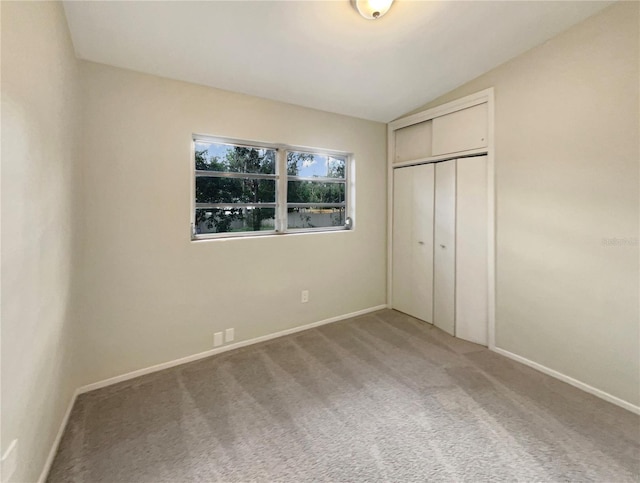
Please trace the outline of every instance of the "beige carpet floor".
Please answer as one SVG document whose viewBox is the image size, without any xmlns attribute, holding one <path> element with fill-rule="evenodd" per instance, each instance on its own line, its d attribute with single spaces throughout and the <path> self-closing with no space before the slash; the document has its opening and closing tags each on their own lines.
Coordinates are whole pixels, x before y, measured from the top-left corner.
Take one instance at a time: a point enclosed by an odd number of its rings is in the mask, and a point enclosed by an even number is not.
<svg viewBox="0 0 640 483">
<path fill-rule="evenodd" d="M 77 401 L 47 481 L 52 482 L 311 482 L 510 481 L 538 482 L 561 481 L 628 482 L 640 480 L 640 417 L 481 347 L 451 337 L 437 329 L 398 312 L 387 310 L 321 327 L 219 355 L 82 395 Z"/>
</svg>

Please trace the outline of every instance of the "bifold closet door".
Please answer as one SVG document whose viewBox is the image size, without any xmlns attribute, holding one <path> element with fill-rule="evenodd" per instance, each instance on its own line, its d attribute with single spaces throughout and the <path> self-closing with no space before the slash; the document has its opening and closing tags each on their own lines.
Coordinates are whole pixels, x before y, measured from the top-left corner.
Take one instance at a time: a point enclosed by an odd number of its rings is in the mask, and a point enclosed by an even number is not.
<svg viewBox="0 0 640 483">
<path fill-rule="evenodd" d="M 434 317 L 433 324 L 450 334 L 455 336 L 455 289 L 456 283 L 455 274 L 456 252 L 456 159 L 435 164 L 435 209 L 434 232 Z"/>
<path fill-rule="evenodd" d="M 394 169 L 393 204 L 393 245 L 392 302 L 393 308 L 427 322 L 433 322 L 433 244 L 434 210 L 434 166 L 430 164 Z"/>
<path fill-rule="evenodd" d="M 484 345 L 488 343 L 488 216 L 487 156 L 458 159 L 457 165 L 457 199 L 456 274 L 456 336 L 460 338 Z"/>
</svg>

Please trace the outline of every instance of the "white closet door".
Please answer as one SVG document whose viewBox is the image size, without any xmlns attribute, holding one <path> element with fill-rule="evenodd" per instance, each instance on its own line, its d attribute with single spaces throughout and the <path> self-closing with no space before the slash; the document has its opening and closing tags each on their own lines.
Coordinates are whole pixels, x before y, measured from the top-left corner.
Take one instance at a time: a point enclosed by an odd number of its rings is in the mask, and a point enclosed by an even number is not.
<svg viewBox="0 0 640 483">
<path fill-rule="evenodd" d="M 393 308 L 428 322 L 433 322 L 433 234 L 434 192 L 434 167 L 430 164 L 394 169 L 393 236 Z"/>
<path fill-rule="evenodd" d="M 415 124 L 399 129 L 395 131 L 395 150 L 394 163 L 428 157 L 432 155 L 432 121 L 430 120 L 421 123 Z"/>
<path fill-rule="evenodd" d="M 488 344 L 488 246 L 487 175 L 487 156 L 459 159 L 457 163 L 457 214 L 456 259 L 456 336 L 460 338 L 484 345 Z"/>
<path fill-rule="evenodd" d="M 485 103 L 464 109 L 433 119 L 432 132 L 433 139 L 432 148 L 432 155 L 436 155 L 459 152 L 487 146 L 488 133 L 488 104 Z"/>
<path fill-rule="evenodd" d="M 434 243 L 434 324 L 451 335 L 455 334 L 455 274 L 456 248 L 455 244 L 456 234 L 456 160 L 437 163 L 435 170 L 435 208 Z"/>
</svg>

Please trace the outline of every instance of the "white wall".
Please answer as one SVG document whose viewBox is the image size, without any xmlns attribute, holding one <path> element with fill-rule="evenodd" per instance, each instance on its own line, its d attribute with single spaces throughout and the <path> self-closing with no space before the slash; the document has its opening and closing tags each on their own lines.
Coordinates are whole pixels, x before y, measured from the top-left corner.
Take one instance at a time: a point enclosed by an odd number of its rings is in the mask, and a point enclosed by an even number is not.
<svg viewBox="0 0 640 483">
<path fill-rule="evenodd" d="M 80 89 L 64 16 L 59 3 L 2 3 L 2 452 L 15 437 L 20 441 L 17 481 L 33 481 L 38 477 L 74 387 L 211 348 L 213 332 L 235 326 L 238 341 L 385 303 L 385 228 L 378 215 L 385 212 L 385 125 L 88 63 L 80 63 Z M 638 3 L 619 3 L 556 38 L 431 103 L 435 105 L 494 85 L 496 91 L 497 243 L 497 345 L 634 403 L 639 404 L 638 245 L 605 245 L 603 238 L 638 238 Z M 356 230 L 350 232 L 194 242 L 189 239 L 191 167 L 190 140 L 193 132 L 352 151 L 356 158 L 357 199 Z M 310 289 L 311 302 L 299 303 L 300 289 Z M 80 146 L 82 174 L 79 169 L 75 145 Z M 77 116 L 79 92 L 83 114 Z"/>
<path fill-rule="evenodd" d="M 497 346 L 572 377 L 633 404 L 640 405 L 639 251 L 639 85 L 639 3 L 621 1 L 551 40 L 417 110 L 432 107 L 491 86 L 495 87 L 497 275 L 496 339 Z M 606 244 L 610 238 L 625 241 Z"/>
<path fill-rule="evenodd" d="M 385 125 L 90 63 L 82 63 L 84 122 L 82 146 L 85 175 L 83 201 L 85 216 L 82 231 L 85 245 L 82 257 L 82 335 L 84 379 L 87 383 L 211 349 L 214 332 L 235 326 L 237 340 L 243 340 L 385 303 L 385 217 L 386 206 Z M 355 153 L 357 191 L 355 231 L 192 242 L 189 235 L 191 171 L 190 144 L 193 133 L 343 150 Z M 300 304 L 300 290 L 310 289 L 310 303 Z"/>
<path fill-rule="evenodd" d="M 76 247 L 75 227 L 78 175 L 77 143 L 79 90 L 77 64 L 70 41 L 62 7 L 59 3 L 37 2 L 1 2 L 2 20 L 2 128 L 1 143 L 2 242 L 1 377 L 2 381 L 1 452 L 5 451 L 13 439 L 18 439 L 18 468 L 11 481 L 29 482 L 37 480 L 78 380 L 74 375 L 73 350 L 75 342 L 72 311 L 73 269 L 72 257 Z"/>
</svg>

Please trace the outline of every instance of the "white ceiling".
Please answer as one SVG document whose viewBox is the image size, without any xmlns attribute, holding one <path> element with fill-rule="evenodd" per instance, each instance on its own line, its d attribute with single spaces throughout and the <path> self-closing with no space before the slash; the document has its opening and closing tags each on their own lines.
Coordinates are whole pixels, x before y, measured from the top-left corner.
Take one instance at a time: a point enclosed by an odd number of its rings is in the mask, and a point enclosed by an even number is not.
<svg viewBox="0 0 640 483">
<path fill-rule="evenodd" d="M 120 2 L 65 1 L 65 9 L 76 53 L 79 58 L 148 73 L 367 119 L 388 122 L 535 46 L 600 10 L 612 2 L 568 1 L 417 1 L 397 0 L 385 17 L 372 22 L 361 18 L 347 0 L 333 1 L 136 1 Z"/>
</svg>

